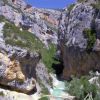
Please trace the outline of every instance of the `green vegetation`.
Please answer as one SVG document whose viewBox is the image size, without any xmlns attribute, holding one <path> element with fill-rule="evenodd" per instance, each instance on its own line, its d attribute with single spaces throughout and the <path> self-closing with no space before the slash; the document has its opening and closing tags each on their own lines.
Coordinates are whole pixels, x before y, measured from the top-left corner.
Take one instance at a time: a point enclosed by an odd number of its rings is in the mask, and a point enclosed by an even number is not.
<svg viewBox="0 0 100 100">
<path fill-rule="evenodd" d="M 18 27 L 15 26 L 15 25 L 8 22 L 4 25 L 4 31 L 3 29 L 4 33 L 4 36 L 7 44 L 10 44 L 15 46 L 26 47 L 33 51 L 34 50 L 38 48 L 39 45 L 40 49 L 43 45 L 44 44 L 40 44 L 42 43 L 37 39 L 36 38 L 34 35 L 29 32 L 25 31 L 20 31 Z"/>
<path fill-rule="evenodd" d="M 42 90 L 41 93 L 47 95 L 49 94 L 48 89 L 42 86 Z"/>
<path fill-rule="evenodd" d="M 72 10 L 75 5 L 76 4 L 71 4 L 71 5 L 67 7 L 69 8 L 67 8 L 69 12 Z"/>
<path fill-rule="evenodd" d="M 92 49 L 94 44 L 96 40 L 96 37 L 95 30 L 88 29 L 84 29 L 83 34 L 84 32 L 84 36 L 87 40 L 87 50 L 91 50 Z"/>
<path fill-rule="evenodd" d="M 38 100 L 49 100 L 48 97 L 43 97 Z"/>
<path fill-rule="evenodd" d="M 48 69 L 49 72 L 53 72 L 52 64 L 55 63 L 57 63 L 53 58 L 56 51 L 56 49 L 55 45 L 51 44 L 49 46 L 50 49 L 48 50 L 40 40 L 31 33 L 27 31 L 22 30 L 22 31 L 12 23 L 8 22 L 6 22 L 5 26 L 4 24 L 4 28 L 3 32 L 4 30 L 4 35 L 5 41 L 6 43 L 14 46 L 18 46 L 24 48 L 25 48 L 31 51 L 36 51 L 40 53 L 42 57 L 42 60 Z"/>
<path fill-rule="evenodd" d="M 27 45 L 27 43 L 25 43 L 20 40 L 7 39 L 6 42 L 7 43 L 13 45 L 17 45 L 21 47 L 26 47 Z"/>
<path fill-rule="evenodd" d="M 6 20 L 4 16 L 0 15 L 0 22 L 4 22 Z"/>
<path fill-rule="evenodd" d="M 99 3 L 93 4 L 90 5 L 95 9 L 99 10 L 100 8 L 100 0 Z"/>
<path fill-rule="evenodd" d="M 0 92 L 0 96 L 4 96 L 4 93 L 2 92 Z"/>
<path fill-rule="evenodd" d="M 100 91 L 97 87 L 96 85 L 92 84 L 91 85 L 86 77 L 81 77 L 80 79 L 76 78 L 75 79 L 74 77 L 72 81 L 68 83 L 67 81 L 66 84 L 66 91 L 71 94 L 71 95 L 76 96 L 77 100 L 84 100 L 85 97 L 89 94 L 91 94 L 93 99 L 94 100 L 100 100 L 100 97 L 98 94 L 98 91 L 100 94 Z M 98 97 L 99 99 L 97 99 Z M 89 100 L 91 100 L 90 98 Z"/>
<path fill-rule="evenodd" d="M 42 97 L 43 95 L 47 95 L 50 94 L 48 90 L 44 85 L 40 79 L 38 77 L 37 80 L 39 84 L 39 85 L 41 88 Z"/>
<path fill-rule="evenodd" d="M 51 68 L 53 63 L 56 63 L 54 64 L 58 63 L 60 63 L 54 60 L 54 56 L 56 51 L 56 49 L 55 45 L 51 44 L 49 47 L 49 51 L 48 49 L 41 49 L 40 51 L 42 55 L 42 59 L 46 66 L 48 66 L 48 70 L 49 72 L 53 72 L 53 68 Z"/>
</svg>

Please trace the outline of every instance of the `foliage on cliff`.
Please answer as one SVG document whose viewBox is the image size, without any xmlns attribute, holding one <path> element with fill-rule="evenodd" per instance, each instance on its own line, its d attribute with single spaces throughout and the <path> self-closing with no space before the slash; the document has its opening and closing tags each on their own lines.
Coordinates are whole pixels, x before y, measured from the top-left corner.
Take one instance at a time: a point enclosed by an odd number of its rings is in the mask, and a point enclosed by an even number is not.
<svg viewBox="0 0 100 100">
<path fill-rule="evenodd" d="M 87 50 L 91 50 L 92 49 L 94 44 L 96 40 L 96 35 L 95 30 L 89 29 L 84 29 L 83 34 L 84 32 L 84 36 L 87 40 Z"/>
<path fill-rule="evenodd" d="M 69 12 L 72 10 L 75 5 L 76 4 L 71 4 L 71 5 L 67 7 L 69 8 L 67 8 Z"/>
<path fill-rule="evenodd" d="M 49 72 L 53 71 L 52 66 L 51 68 L 53 62 L 54 64 L 55 62 L 53 58 L 56 51 L 56 49 L 55 45 L 51 44 L 49 45 L 49 49 L 47 49 L 41 41 L 35 36 L 31 33 L 27 31 L 23 30 L 21 30 L 18 26 L 17 28 L 14 24 L 7 21 L 4 26 L 3 33 L 4 31 L 4 36 L 6 44 L 11 44 L 9 45 L 17 46 L 27 49 L 31 51 L 35 51 L 39 52 L 42 57 L 42 60 L 45 64 L 48 69 Z"/>
</svg>

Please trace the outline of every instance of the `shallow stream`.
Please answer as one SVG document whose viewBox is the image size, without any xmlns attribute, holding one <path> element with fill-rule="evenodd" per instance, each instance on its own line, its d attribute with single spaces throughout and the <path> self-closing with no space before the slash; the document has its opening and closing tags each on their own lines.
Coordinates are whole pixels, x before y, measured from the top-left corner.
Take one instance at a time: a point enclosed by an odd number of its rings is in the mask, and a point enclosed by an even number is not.
<svg viewBox="0 0 100 100">
<path fill-rule="evenodd" d="M 64 99 L 60 97 L 63 97 L 63 95 L 67 94 L 64 92 L 65 88 L 65 83 L 61 81 L 57 80 L 56 75 L 51 75 L 51 76 L 53 80 L 53 89 L 50 90 L 51 95 L 55 97 L 56 99 L 57 100 L 62 100 Z"/>
</svg>

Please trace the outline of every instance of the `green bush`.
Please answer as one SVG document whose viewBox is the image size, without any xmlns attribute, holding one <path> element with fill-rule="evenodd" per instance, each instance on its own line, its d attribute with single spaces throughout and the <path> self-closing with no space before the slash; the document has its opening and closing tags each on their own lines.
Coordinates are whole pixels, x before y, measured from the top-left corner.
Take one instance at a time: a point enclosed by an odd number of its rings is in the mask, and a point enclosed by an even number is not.
<svg viewBox="0 0 100 100">
<path fill-rule="evenodd" d="M 0 92 L 0 96 L 4 96 L 4 93 L 2 92 Z"/>
<path fill-rule="evenodd" d="M 67 92 L 74 96 L 76 96 L 77 100 L 84 100 L 84 99 L 87 95 L 88 93 L 92 93 L 92 97 L 94 98 L 98 98 L 97 94 L 98 89 L 97 86 L 94 85 L 89 83 L 88 79 L 85 77 L 80 78 L 82 79 L 75 78 L 74 77 L 72 81 L 68 83 L 67 81 L 66 84 L 66 88 L 67 86 L 66 90 Z M 94 99 L 93 98 L 93 100 L 94 100 Z M 100 99 L 98 99 L 98 100 L 99 100 Z"/>
<path fill-rule="evenodd" d="M 54 56 L 56 51 L 56 49 L 55 45 L 51 44 L 50 43 L 49 49 L 41 49 L 40 51 L 42 55 L 42 59 L 46 66 L 48 66 L 48 70 L 49 72 L 53 72 L 53 68 L 51 67 L 53 63 L 55 64 L 60 63 L 54 60 Z"/>
<path fill-rule="evenodd" d="M 91 50 L 92 49 L 94 44 L 96 40 L 96 37 L 95 30 L 88 29 L 84 29 L 83 34 L 84 32 L 84 36 L 87 40 L 87 50 Z"/>
<path fill-rule="evenodd" d="M 91 6 L 95 9 L 99 10 L 100 8 L 100 3 L 96 3 L 98 4 L 91 4 Z"/>
<path fill-rule="evenodd" d="M 6 20 L 4 16 L 0 15 L 0 22 L 4 22 Z"/>
<path fill-rule="evenodd" d="M 71 4 L 71 5 L 67 7 L 69 8 L 67 8 L 69 12 L 72 10 L 75 5 L 76 4 Z"/>
<path fill-rule="evenodd" d="M 7 43 L 13 45 L 17 45 L 21 47 L 27 47 L 28 44 L 23 42 L 20 40 L 7 39 L 6 42 Z"/>
<path fill-rule="evenodd" d="M 48 97 L 43 97 L 38 100 L 49 100 Z"/>
<path fill-rule="evenodd" d="M 41 93 L 47 95 L 49 94 L 49 92 L 47 88 L 42 86 L 42 90 Z"/>
</svg>

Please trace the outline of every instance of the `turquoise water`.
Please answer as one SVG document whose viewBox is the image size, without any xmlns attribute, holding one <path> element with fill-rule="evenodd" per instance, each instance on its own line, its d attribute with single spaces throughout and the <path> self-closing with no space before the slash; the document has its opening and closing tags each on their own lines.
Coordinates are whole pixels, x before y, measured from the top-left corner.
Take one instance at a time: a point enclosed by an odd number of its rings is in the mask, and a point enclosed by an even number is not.
<svg viewBox="0 0 100 100">
<path fill-rule="evenodd" d="M 59 84 L 56 85 L 53 89 L 52 95 L 56 97 L 62 96 L 62 95 L 64 92 L 65 87 L 65 83 L 60 81 L 59 80 Z M 62 98 L 58 98 L 55 100 L 64 100 Z"/>
<path fill-rule="evenodd" d="M 58 89 L 54 89 L 53 92 L 53 96 L 57 96 L 56 97 L 61 95 L 62 94 L 62 90 Z M 58 100 L 62 100 L 64 99 L 58 98 L 56 99 Z"/>
</svg>

